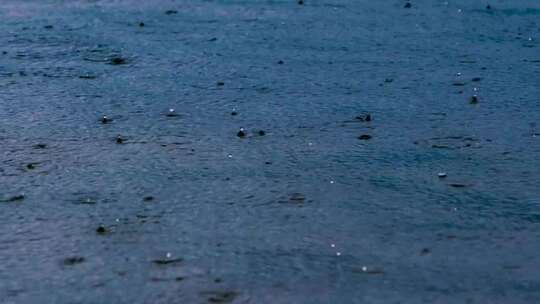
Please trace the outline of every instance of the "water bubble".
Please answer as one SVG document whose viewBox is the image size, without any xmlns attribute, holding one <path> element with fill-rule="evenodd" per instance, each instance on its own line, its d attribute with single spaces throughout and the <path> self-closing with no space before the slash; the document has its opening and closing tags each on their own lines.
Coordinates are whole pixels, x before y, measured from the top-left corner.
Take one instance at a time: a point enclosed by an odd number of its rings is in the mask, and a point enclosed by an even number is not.
<svg viewBox="0 0 540 304">
<path fill-rule="evenodd" d="M 173 117 L 177 116 L 177 114 L 175 110 L 176 109 L 170 108 L 167 113 L 166 115 L 169 117 Z"/>
<path fill-rule="evenodd" d="M 246 135 L 245 130 L 244 132 L 244 128 L 239 128 L 241 129 L 237 132 L 237 136 L 241 138 L 245 137 Z"/>
<path fill-rule="evenodd" d="M 104 234 L 108 231 L 107 230 L 104 226 L 99 226 L 96 230 L 97 233 L 100 234 Z"/>
<path fill-rule="evenodd" d="M 104 124 L 106 124 L 112 121 L 113 120 L 109 118 L 109 117 L 105 115 L 99 120 Z"/>
</svg>

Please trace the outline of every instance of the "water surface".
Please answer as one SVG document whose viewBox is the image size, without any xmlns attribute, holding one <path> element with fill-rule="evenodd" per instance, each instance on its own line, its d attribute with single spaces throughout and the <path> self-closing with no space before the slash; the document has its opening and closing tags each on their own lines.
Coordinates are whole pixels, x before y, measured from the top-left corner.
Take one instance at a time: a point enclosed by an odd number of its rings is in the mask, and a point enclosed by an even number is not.
<svg viewBox="0 0 540 304">
<path fill-rule="evenodd" d="M 540 4 L 534 0 L 490 1 L 450 1 L 417 0 L 407 9 L 404 1 L 306 0 L 303 6 L 292 0 L 152 1 L 120 0 L 113 1 L 3 0 L 0 9 L 0 303 L 540 303 L 540 106 Z M 101 124 L 103 114 L 113 121 Z M 478 103 L 471 104 L 471 96 L 477 95 Z M 236 136 L 241 127 L 246 137 Z M 177 115 L 166 116 L 172 107 Z"/>
</svg>

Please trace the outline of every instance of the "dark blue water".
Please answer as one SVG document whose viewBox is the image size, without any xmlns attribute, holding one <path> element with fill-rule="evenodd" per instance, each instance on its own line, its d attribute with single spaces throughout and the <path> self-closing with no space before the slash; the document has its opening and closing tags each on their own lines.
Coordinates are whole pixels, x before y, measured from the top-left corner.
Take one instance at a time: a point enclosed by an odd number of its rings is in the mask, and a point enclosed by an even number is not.
<svg viewBox="0 0 540 304">
<path fill-rule="evenodd" d="M 303 6 L 292 0 L 152 1 L 120 0 L 112 1 L 2 0 L 0 12 L 0 303 L 540 303 L 540 2 L 532 0 L 454 1 L 413 0 L 407 9 L 404 1 L 306 0 Z M 236 136 L 241 127 L 247 136 Z M 111 121 L 99 122 L 105 114 Z"/>
</svg>

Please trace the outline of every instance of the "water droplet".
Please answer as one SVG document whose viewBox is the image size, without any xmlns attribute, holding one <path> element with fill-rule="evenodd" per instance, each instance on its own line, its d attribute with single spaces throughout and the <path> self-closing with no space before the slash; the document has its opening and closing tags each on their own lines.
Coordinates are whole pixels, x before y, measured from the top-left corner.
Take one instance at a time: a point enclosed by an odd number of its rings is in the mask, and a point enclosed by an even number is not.
<svg viewBox="0 0 540 304">
<path fill-rule="evenodd" d="M 241 138 L 243 138 L 247 135 L 246 134 L 244 130 L 244 128 L 239 128 L 241 129 L 237 132 L 237 136 Z"/>
</svg>

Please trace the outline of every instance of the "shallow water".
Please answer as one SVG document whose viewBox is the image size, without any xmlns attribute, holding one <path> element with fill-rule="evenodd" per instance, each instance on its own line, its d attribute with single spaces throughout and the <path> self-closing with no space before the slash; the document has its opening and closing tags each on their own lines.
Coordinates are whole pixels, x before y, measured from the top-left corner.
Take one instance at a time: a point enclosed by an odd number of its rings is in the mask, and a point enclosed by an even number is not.
<svg viewBox="0 0 540 304">
<path fill-rule="evenodd" d="M 117 1 L 3 0 L 0 4 L 0 273 L 0 303 L 540 303 L 540 125 L 540 4 L 533 0 L 495 1 L 466 1 L 412 1 L 412 8 L 404 8 L 404 1 L 327 0 L 323 1 L 229 1 Z M 355 118 L 369 113 L 373 119 L 367 122 Z M 124 58 L 123 64 L 111 64 L 111 58 Z M 238 129 L 245 128 L 246 138 L 237 137 Z M 478 95 L 478 104 L 469 103 L 472 95 Z M 121 145 L 114 142 L 118 134 L 125 140 Z M 101 124 L 103 114 L 113 121 Z M 166 116 L 171 107 L 178 115 Z M 367 140 L 357 138 L 364 134 L 373 136 Z M 107 232 L 96 233 L 101 224 Z"/>
</svg>

